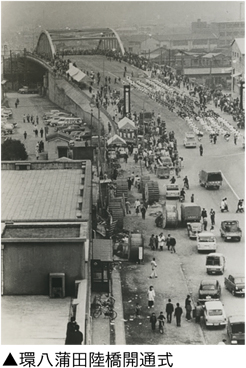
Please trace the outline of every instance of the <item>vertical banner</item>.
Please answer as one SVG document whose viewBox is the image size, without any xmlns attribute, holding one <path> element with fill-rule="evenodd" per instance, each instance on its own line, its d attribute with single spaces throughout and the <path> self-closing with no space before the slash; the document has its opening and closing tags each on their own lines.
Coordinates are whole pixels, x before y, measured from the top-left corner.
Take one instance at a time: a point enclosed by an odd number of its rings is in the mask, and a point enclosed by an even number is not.
<svg viewBox="0 0 246 368">
<path fill-rule="evenodd" d="M 130 92 L 130 85 L 124 85 L 124 116 L 127 115 L 128 115 L 131 113 L 131 109 Z"/>
</svg>

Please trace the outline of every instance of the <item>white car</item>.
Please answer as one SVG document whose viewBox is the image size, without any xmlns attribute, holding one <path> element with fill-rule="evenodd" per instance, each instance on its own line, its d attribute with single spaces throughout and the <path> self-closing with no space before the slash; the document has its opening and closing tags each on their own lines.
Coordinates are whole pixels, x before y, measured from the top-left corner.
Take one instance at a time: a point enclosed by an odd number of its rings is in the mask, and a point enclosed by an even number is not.
<svg viewBox="0 0 246 368">
<path fill-rule="evenodd" d="M 220 301 L 206 301 L 204 305 L 204 319 L 206 326 L 206 327 L 213 326 L 226 326 L 227 320 L 225 312 L 223 305 Z"/>
<path fill-rule="evenodd" d="M 9 117 L 12 116 L 13 112 L 11 108 L 8 108 L 4 106 L 1 107 L 1 112 L 7 113 L 9 116 Z"/>
<path fill-rule="evenodd" d="M 192 148 L 196 148 L 197 146 L 196 138 L 194 134 L 195 133 L 185 133 L 184 144 L 185 147 L 188 148 L 186 147 Z"/>
<path fill-rule="evenodd" d="M 212 232 L 204 231 L 197 234 L 197 248 L 198 252 L 203 251 L 211 251 L 216 252 L 217 247 L 215 235 Z"/>
</svg>

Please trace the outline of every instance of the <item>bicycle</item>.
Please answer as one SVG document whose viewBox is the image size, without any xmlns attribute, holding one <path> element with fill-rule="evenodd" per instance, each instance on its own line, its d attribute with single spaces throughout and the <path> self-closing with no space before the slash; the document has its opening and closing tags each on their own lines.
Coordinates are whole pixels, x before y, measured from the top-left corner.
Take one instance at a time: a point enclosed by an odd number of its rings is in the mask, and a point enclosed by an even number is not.
<svg viewBox="0 0 246 368">
<path fill-rule="evenodd" d="M 104 316 L 109 318 L 111 321 L 115 319 L 117 316 L 117 312 L 113 310 L 113 308 L 107 305 L 104 306 L 104 305 L 99 304 L 96 309 L 93 313 L 93 317 L 96 318 L 98 318 L 100 315 L 104 314 Z"/>
</svg>

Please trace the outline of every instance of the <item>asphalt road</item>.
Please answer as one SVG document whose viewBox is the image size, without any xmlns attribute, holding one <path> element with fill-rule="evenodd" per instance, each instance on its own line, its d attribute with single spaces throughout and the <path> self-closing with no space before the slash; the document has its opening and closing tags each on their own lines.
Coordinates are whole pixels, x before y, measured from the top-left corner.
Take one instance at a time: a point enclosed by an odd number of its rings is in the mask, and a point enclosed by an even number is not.
<svg viewBox="0 0 246 368">
<path fill-rule="evenodd" d="M 202 142 L 204 149 L 204 156 L 200 157 L 198 148 L 194 149 L 185 149 L 182 144 L 185 132 L 190 130 L 184 121 L 140 92 L 133 90 L 131 94 L 133 109 L 139 112 L 144 108 L 147 112 L 154 110 L 157 116 L 158 111 L 167 123 L 167 131 L 174 130 L 178 143 L 179 154 L 184 158 L 184 167 L 181 172 L 181 178 L 177 181 L 182 184 L 182 178 L 187 175 L 190 182 L 190 189 L 187 193 L 187 201 L 192 192 L 194 194 L 196 203 L 209 210 L 213 208 L 216 213 L 216 225 L 214 230 L 217 241 L 217 248 L 219 252 L 223 253 L 226 259 L 226 274 L 235 272 L 244 271 L 244 215 L 235 213 L 238 198 L 244 198 L 244 153 L 240 140 L 236 146 L 232 141 L 226 142 L 223 138 L 219 138 L 216 145 L 210 144 L 208 134 L 204 135 Z M 164 285 L 161 279 L 156 280 L 156 290 L 159 295 L 159 303 L 160 307 L 170 294 L 176 303 L 178 295 L 182 301 L 188 291 L 192 295 L 192 299 L 196 302 L 199 284 L 201 280 L 208 277 L 205 271 L 205 255 L 197 253 L 196 242 L 188 239 L 186 230 L 181 227 L 171 233 L 177 238 L 177 252 L 175 261 L 171 261 L 170 255 L 165 252 L 158 254 L 158 263 L 164 267 L 159 270 L 159 275 L 173 275 Z M 201 336 L 197 325 L 185 323 L 185 337 L 172 331 L 173 339 L 168 339 L 165 343 L 190 344 L 216 344 L 225 337 L 226 331 L 219 329 L 208 330 L 202 325 L 204 341 Z M 14 111 L 14 115 L 20 122 L 17 135 L 23 139 L 23 132 L 22 119 L 23 113 L 41 114 L 51 108 L 52 104 L 37 96 L 18 96 L 20 100 L 20 106 Z M 123 76 L 124 63 L 108 62 L 110 61 L 89 57 L 84 64 L 87 70 L 99 70 L 101 74 L 115 76 Z M 219 231 L 220 222 L 225 219 L 238 219 L 243 231 L 243 237 L 240 243 L 234 242 L 225 242 L 220 238 Z M 198 174 L 201 169 L 221 170 L 225 178 L 221 189 L 213 191 L 199 187 Z M 244 299 L 232 296 L 223 286 L 224 276 L 216 276 L 222 287 L 222 295 L 221 299 L 224 305 L 227 316 L 244 313 Z M 128 278 L 137 289 L 146 288 L 146 278 L 149 271 L 146 264 L 139 272 L 133 266 L 132 273 L 128 272 Z M 28 133 L 29 137 L 28 142 L 30 153 L 34 152 L 35 143 L 38 139 L 34 138 L 33 128 L 30 124 Z M 153 227 L 153 218 L 150 217 L 144 230 L 146 238 L 150 236 L 152 231 L 158 234 L 159 230 Z M 230 211 L 227 215 L 220 213 L 219 207 L 222 197 L 227 197 Z M 125 170 L 138 172 L 139 168 L 130 161 Z M 129 323 L 127 329 L 128 341 L 132 342 L 130 337 L 134 335 L 134 330 Z M 163 186 L 168 180 L 156 179 L 152 173 L 151 177 L 159 182 L 160 191 L 162 192 Z M 157 344 L 163 342 L 154 338 L 149 342 L 143 337 L 140 343 L 152 343 Z M 140 219 L 133 219 L 128 217 L 128 221 L 137 225 L 141 223 Z M 154 255 L 148 250 L 146 251 L 147 261 Z M 13 106 L 15 96 L 12 95 L 11 104 Z M 166 264 L 171 264 L 168 273 Z M 77 57 L 76 63 L 80 67 L 80 62 Z M 137 69 L 128 67 L 129 72 Z M 122 85 L 116 85 L 118 89 L 122 89 Z M 125 305 L 130 300 L 124 300 Z M 126 282 L 125 287 L 129 286 Z"/>
</svg>

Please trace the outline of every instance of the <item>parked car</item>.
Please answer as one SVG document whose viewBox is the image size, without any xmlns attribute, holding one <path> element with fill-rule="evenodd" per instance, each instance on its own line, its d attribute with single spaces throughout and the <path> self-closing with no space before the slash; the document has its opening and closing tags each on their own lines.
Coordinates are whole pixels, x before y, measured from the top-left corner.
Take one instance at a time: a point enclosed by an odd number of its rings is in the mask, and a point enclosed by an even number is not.
<svg viewBox="0 0 246 368">
<path fill-rule="evenodd" d="M 197 248 L 198 252 L 203 251 L 212 251 L 216 252 L 216 249 L 217 247 L 215 235 L 212 232 L 204 231 L 197 234 Z"/>
<path fill-rule="evenodd" d="M 242 236 L 242 231 L 240 227 L 239 226 L 239 221 L 235 220 L 230 221 L 226 220 L 221 222 L 220 233 L 222 238 L 224 238 L 224 240 L 231 240 L 236 239 L 234 240 L 240 241 Z"/>
<path fill-rule="evenodd" d="M 196 148 L 197 146 L 196 138 L 194 133 L 185 133 L 184 144 L 185 147 L 188 148 L 186 147 L 192 148 Z"/>
<path fill-rule="evenodd" d="M 179 198 L 180 196 L 180 189 L 178 184 L 167 184 L 165 187 L 166 198 Z"/>
<path fill-rule="evenodd" d="M 218 280 L 209 278 L 201 281 L 199 288 L 199 293 L 198 291 L 199 296 L 198 297 L 199 301 L 204 302 L 210 300 L 220 300 L 221 292 L 221 287 Z"/>
<path fill-rule="evenodd" d="M 206 327 L 213 326 L 221 326 L 225 327 L 227 322 L 227 320 L 224 308 L 221 302 L 219 301 L 206 301 L 204 305 L 204 319 Z"/>
<path fill-rule="evenodd" d="M 11 117 L 13 113 L 11 108 L 8 108 L 4 106 L 2 106 L 1 109 L 1 113 L 3 113 L 7 115 L 9 117 Z"/>
<path fill-rule="evenodd" d="M 224 274 L 225 264 L 225 257 L 220 253 L 211 253 L 207 255 L 206 260 L 206 268 L 207 274 L 218 273 Z"/>
<path fill-rule="evenodd" d="M 18 93 L 25 94 L 37 94 L 38 92 L 38 88 L 36 87 L 32 87 L 24 86 L 18 90 Z"/>
<path fill-rule="evenodd" d="M 200 222 L 189 222 L 187 223 L 187 227 L 188 237 L 191 239 L 196 239 L 198 234 L 198 233 L 202 232 L 202 223 Z"/>
<path fill-rule="evenodd" d="M 228 317 L 227 329 L 227 333 L 229 338 L 232 345 L 244 345 L 245 343 L 245 316 L 241 315 L 235 315 L 237 316 L 232 316 Z"/>
<path fill-rule="evenodd" d="M 223 179 L 220 171 L 214 172 L 210 172 L 203 170 L 202 169 L 199 173 L 199 181 L 200 185 L 205 187 L 207 189 L 213 188 L 215 189 L 219 189 L 222 184 Z"/>
<path fill-rule="evenodd" d="M 233 296 L 239 295 L 243 297 L 245 296 L 245 279 L 244 275 L 240 274 L 236 274 L 232 275 L 231 274 L 224 278 L 224 280 L 225 288 L 231 292 Z"/>
</svg>

